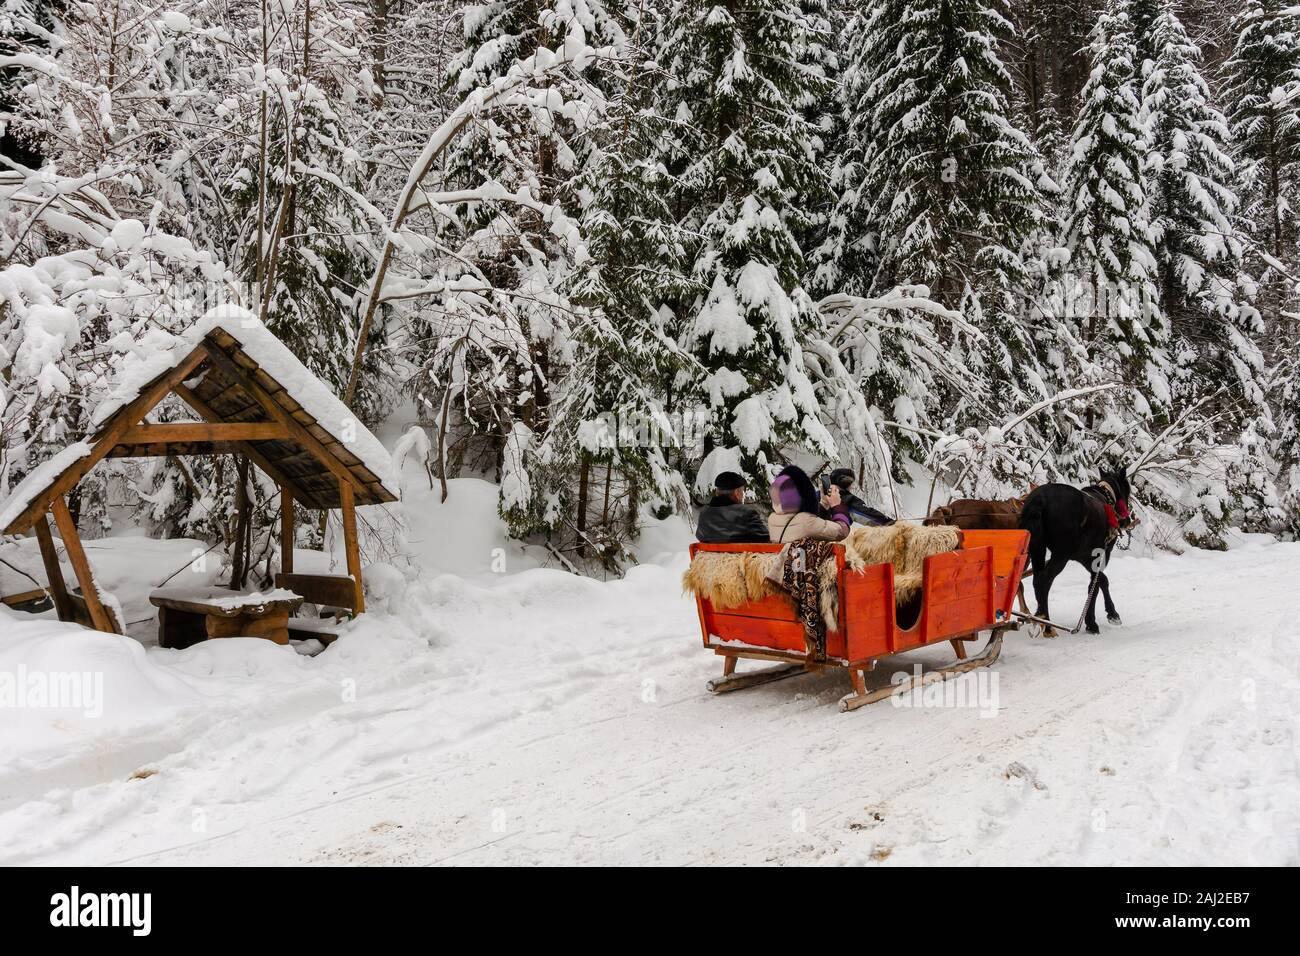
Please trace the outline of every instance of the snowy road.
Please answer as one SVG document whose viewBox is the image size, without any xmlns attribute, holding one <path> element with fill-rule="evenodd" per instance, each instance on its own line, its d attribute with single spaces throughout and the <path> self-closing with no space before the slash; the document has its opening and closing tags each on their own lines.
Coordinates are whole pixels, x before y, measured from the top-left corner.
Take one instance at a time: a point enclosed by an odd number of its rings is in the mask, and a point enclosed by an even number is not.
<svg viewBox="0 0 1300 956">
<path fill-rule="evenodd" d="M 700 647 L 694 606 L 678 594 L 679 567 L 642 566 L 621 582 L 601 584 L 547 571 L 524 571 L 489 587 L 441 576 L 413 586 L 434 643 L 375 681 L 357 677 L 356 700 L 330 704 L 286 693 L 277 701 L 233 709 L 188 737 L 160 735 L 141 779 L 127 779 L 117 766 L 110 778 L 9 803 L 0 818 L 0 861 L 189 864 L 312 863 L 866 863 L 1087 864 L 1300 863 L 1300 586 L 1300 545 L 1252 541 L 1228 553 L 1116 559 L 1111 577 L 1125 626 L 1051 641 L 1012 634 L 999 661 L 996 717 L 968 708 L 896 708 L 888 701 L 842 715 L 834 703 L 847 689 L 845 675 L 803 676 L 714 699 L 703 688 L 720 663 Z M 1084 575 L 1076 568 L 1057 582 L 1056 616 L 1073 621 L 1084 595 Z M 308 666 L 337 654 L 330 681 L 348 672 L 342 643 Z M 895 660 L 946 661 L 947 646 Z"/>
</svg>

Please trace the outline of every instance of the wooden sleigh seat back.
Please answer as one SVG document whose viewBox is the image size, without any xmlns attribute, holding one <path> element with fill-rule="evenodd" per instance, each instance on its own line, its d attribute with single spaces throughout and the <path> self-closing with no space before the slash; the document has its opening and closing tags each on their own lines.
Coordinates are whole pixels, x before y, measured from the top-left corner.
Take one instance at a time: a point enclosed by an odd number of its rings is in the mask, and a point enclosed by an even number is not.
<svg viewBox="0 0 1300 956">
<path fill-rule="evenodd" d="M 859 573 L 846 566 L 843 545 L 835 546 L 839 598 L 838 627 L 827 632 L 827 658 L 830 663 L 853 664 L 933 643 L 970 635 L 1008 623 L 1019 579 L 1027 559 L 1028 533 L 1023 531 L 964 532 L 963 548 L 931 556 L 924 560 L 919 615 L 910 627 L 899 626 L 894 589 L 894 570 L 891 564 L 872 565 Z M 733 646 L 739 651 L 757 649 L 776 659 L 802 660 L 805 656 L 805 633 L 790 601 L 781 594 L 737 607 L 716 610 L 707 598 L 696 597 L 704 643 L 710 649 Z M 779 552 L 780 546 L 772 544 L 715 545 L 696 543 L 690 549 L 692 560 L 698 552 Z"/>
</svg>

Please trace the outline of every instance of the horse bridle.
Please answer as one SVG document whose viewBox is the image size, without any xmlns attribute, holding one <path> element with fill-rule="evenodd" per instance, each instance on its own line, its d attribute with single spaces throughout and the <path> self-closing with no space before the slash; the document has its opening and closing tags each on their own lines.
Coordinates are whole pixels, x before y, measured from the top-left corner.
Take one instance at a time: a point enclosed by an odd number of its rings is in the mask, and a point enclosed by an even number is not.
<svg viewBox="0 0 1300 956">
<path fill-rule="evenodd" d="M 1119 499 L 1112 484 L 1104 479 L 1083 489 L 1085 493 L 1104 503 L 1109 508 L 1116 509 Z M 1118 537 L 1119 533 L 1129 531 L 1136 520 L 1126 502 L 1125 507 L 1126 513 L 1122 516 L 1116 515 L 1119 526 L 1112 537 Z"/>
</svg>

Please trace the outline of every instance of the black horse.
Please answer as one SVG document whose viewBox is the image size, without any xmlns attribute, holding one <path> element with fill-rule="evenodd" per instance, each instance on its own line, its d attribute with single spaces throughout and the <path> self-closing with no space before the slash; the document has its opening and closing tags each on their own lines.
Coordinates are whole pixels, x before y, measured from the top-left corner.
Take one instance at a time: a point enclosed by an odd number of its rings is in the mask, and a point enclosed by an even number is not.
<svg viewBox="0 0 1300 956">
<path fill-rule="evenodd" d="M 1042 484 L 1027 496 L 1019 521 L 1019 527 L 1030 532 L 1029 556 L 1037 605 L 1036 616 L 1050 620 L 1048 598 L 1053 581 L 1071 560 L 1082 563 L 1090 572 L 1090 597 L 1085 612 L 1086 630 L 1092 634 L 1100 633 L 1095 614 L 1096 592 L 1091 585 L 1096 584 L 1102 594 L 1109 623 L 1120 624 L 1120 618 L 1112 600 L 1105 570 L 1120 529 L 1132 523 L 1129 508 L 1130 486 L 1122 466 L 1103 470 L 1098 483 L 1082 489 L 1059 483 Z M 1055 636 L 1055 629 L 1045 626 L 1044 636 Z"/>
</svg>

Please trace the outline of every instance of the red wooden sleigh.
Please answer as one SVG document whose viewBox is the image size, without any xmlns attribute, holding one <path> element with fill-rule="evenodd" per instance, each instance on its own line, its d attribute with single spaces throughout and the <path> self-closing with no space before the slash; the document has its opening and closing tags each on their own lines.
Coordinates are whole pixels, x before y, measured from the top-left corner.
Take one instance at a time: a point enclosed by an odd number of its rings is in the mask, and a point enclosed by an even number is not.
<svg viewBox="0 0 1300 956">
<path fill-rule="evenodd" d="M 854 690 L 839 701 L 843 712 L 929 682 L 992 664 L 998 657 L 1004 632 L 1017 627 L 1010 612 L 1026 562 L 1029 537 L 1026 531 L 964 531 L 961 549 L 925 558 L 919 604 L 914 621 L 899 620 L 894 591 L 894 570 L 891 564 L 872 565 L 858 573 L 846 567 L 843 546 L 835 547 L 838 570 L 839 612 L 837 629 L 827 631 L 826 661 L 810 661 L 806 653 L 804 631 L 788 598 L 779 595 L 719 611 L 707 598 L 696 596 L 704 644 L 724 659 L 723 677 L 709 682 L 709 691 L 722 693 L 828 667 L 847 668 Z M 958 658 L 955 664 L 929 671 L 903 685 L 892 685 L 868 692 L 864 676 L 880 658 L 944 641 L 950 642 Z M 730 545 L 696 544 L 691 547 L 692 560 L 698 552 L 777 552 L 781 546 L 757 544 Z M 736 661 L 741 658 L 783 662 L 776 667 L 736 674 Z M 989 630 L 989 641 L 978 656 L 968 658 L 964 643 Z"/>
</svg>

